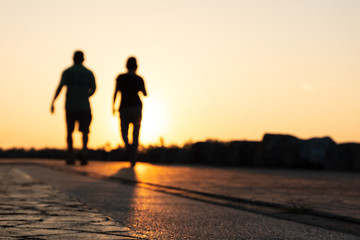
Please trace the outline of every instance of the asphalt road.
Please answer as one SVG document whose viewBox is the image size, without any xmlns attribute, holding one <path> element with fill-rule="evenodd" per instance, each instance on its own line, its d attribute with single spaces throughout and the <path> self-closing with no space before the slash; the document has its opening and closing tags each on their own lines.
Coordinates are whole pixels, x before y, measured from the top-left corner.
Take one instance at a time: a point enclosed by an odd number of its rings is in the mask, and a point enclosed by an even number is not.
<svg viewBox="0 0 360 240">
<path fill-rule="evenodd" d="M 20 165 L 16 167 L 38 179 L 95 208 L 134 231 L 147 236 L 151 239 L 328 239 L 360 239 L 359 236 L 344 233 L 339 231 L 283 219 L 240 209 L 226 204 L 220 204 L 204 198 L 191 197 L 191 192 L 186 194 L 175 192 L 179 189 L 162 189 L 157 186 L 153 186 L 146 183 L 154 183 L 177 187 L 191 188 L 204 191 L 214 187 L 216 194 L 224 194 L 229 191 L 233 196 L 243 197 L 243 193 L 239 193 L 230 181 L 235 178 L 231 174 L 236 175 L 236 171 L 229 169 L 218 170 L 210 168 L 205 171 L 197 171 L 195 176 L 190 167 L 162 166 L 139 164 L 133 172 L 126 164 L 111 164 L 91 163 L 82 171 L 88 174 L 79 174 L 80 167 L 69 168 L 65 167 L 55 168 L 36 165 Z M 337 177 L 345 182 L 358 177 L 350 175 L 344 176 L 340 175 Z M 134 184 L 130 181 L 117 181 L 116 179 L 127 179 L 145 183 L 145 184 Z M 248 171 L 248 175 L 254 175 L 257 180 L 260 173 Z M 259 200 L 261 196 L 261 192 L 252 194 Z M 273 178 L 280 178 L 285 176 L 273 173 Z M 318 181 L 326 181 L 320 176 L 312 178 L 322 178 Z M 293 173 L 292 178 L 297 175 Z"/>
</svg>

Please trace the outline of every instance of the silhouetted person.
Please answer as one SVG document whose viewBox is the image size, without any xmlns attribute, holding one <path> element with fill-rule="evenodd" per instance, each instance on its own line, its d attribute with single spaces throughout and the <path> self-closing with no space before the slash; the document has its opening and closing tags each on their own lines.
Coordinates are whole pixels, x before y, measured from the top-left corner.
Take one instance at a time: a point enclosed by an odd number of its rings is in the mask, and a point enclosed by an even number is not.
<svg viewBox="0 0 360 240">
<path fill-rule="evenodd" d="M 116 85 L 113 100 L 113 114 L 115 114 L 115 102 L 119 91 L 121 95 L 121 101 L 119 109 L 120 117 L 120 121 L 121 135 L 125 145 L 128 157 L 131 162 L 131 166 L 134 167 L 136 163 L 136 158 L 137 150 L 139 142 L 139 133 L 141 124 L 142 116 L 142 102 L 139 96 L 140 91 L 144 96 L 148 96 L 147 95 L 143 78 L 136 74 L 137 67 L 137 62 L 135 57 L 130 57 L 127 61 L 126 65 L 128 72 L 120 75 L 116 78 Z M 133 133 L 132 144 L 129 143 L 128 134 L 130 124 L 133 124 Z"/>
<path fill-rule="evenodd" d="M 72 134 L 74 130 L 76 121 L 78 123 L 80 132 L 82 132 L 82 138 L 83 146 L 80 157 L 82 166 L 87 164 L 87 148 L 89 128 L 92 118 L 91 109 L 89 99 L 89 97 L 93 95 L 96 89 L 96 86 L 94 74 L 90 70 L 83 66 L 84 56 L 83 52 L 77 50 L 73 55 L 74 65 L 63 71 L 60 83 L 55 93 L 51 106 L 51 113 L 54 113 L 54 102 L 65 85 L 67 87 L 65 108 L 66 112 L 67 137 L 68 153 L 68 157 L 66 161 L 67 164 L 75 164 L 75 159 L 73 147 L 73 141 Z"/>
</svg>

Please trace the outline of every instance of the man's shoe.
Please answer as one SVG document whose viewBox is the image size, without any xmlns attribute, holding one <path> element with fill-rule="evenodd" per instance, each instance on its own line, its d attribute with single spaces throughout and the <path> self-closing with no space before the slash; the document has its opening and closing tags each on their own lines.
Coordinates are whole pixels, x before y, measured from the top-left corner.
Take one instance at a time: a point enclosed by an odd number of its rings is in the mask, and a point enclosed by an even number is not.
<svg viewBox="0 0 360 240">
<path fill-rule="evenodd" d="M 67 159 L 66 161 L 66 165 L 75 165 L 75 160 L 73 159 Z"/>
</svg>

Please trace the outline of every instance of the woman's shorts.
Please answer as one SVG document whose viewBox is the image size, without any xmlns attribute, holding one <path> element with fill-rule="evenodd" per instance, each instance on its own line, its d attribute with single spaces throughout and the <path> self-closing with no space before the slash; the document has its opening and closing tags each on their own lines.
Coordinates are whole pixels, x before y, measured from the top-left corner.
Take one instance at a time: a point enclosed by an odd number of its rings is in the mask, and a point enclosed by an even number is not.
<svg viewBox="0 0 360 240">
<path fill-rule="evenodd" d="M 142 115 L 142 106 L 137 106 L 139 107 L 129 107 L 121 108 L 119 112 L 120 112 L 120 116 L 121 124 L 127 124 L 127 125 L 131 123 L 137 126 L 139 126 L 141 125 Z"/>
</svg>

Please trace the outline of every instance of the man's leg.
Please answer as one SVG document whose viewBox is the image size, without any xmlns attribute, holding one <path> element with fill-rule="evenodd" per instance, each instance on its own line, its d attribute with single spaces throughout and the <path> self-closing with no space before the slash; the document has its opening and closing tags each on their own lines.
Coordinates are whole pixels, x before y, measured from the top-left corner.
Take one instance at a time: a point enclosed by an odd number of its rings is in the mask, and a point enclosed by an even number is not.
<svg viewBox="0 0 360 240">
<path fill-rule="evenodd" d="M 88 133 L 84 133 L 82 134 L 83 136 L 82 140 L 83 142 L 83 150 L 87 150 L 88 138 Z"/>
<path fill-rule="evenodd" d="M 80 157 L 81 166 L 82 165 L 86 165 L 87 163 L 87 154 L 88 150 L 87 146 L 88 144 L 89 128 L 91 123 L 92 117 L 91 111 L 83 111 L 85 112 L 81 112 L 79 118 L 79 129 L 82 133 L 82 150 L 79 157 Z"/>
<path fill-rule="evenodd" d="M 87 163 L 87 150 L 88 150 L 87 146 L 88 142 L 88 132 L 83 132 L 82 134 L 82 138 L 83 146 L 80 158 L 81 158 L 81 163 L 82 165 L 86 165 Z"/>
<path fill-rule="evenodd" d="M 73 149 L 73 145 L 72 132 L 69 132 L 68 130 L 67 137 L 68 153 L 68 157 L 66 161 L 67 164 L 74 164 L 75 162 L 74 154 Z"/>
<path fill-rule="evenodd" d="M 73 149 L 73 141 L 72 134 L 74 130 L 75 122 L 74 117 L 71 113 L 67 112 L 66 111 L 66 116 L 67 134 L 67 138 L 68 152 L 68 156 L 66 162 L 66 164 L 70 164 L 70 165 L 75 163 L 75 161 Z"/>
<path fill-rule="evenodd" d="M 73 145 L 72 132 L 68 132 L 67 134 L 67 138 L 68 152 L 71 153 L 73 152 Z"/>
</svg>

